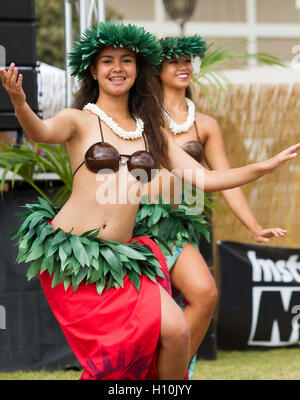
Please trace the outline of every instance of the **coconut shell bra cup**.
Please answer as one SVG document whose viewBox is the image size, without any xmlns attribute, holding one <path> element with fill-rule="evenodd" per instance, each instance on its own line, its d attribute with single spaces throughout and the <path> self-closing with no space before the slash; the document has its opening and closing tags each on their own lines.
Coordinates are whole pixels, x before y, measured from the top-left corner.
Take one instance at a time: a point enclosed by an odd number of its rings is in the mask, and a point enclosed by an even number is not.
<svg viewBox="0 0 300 400">
<path fill-rule="evenodd" d="M 143 180 L 138 175 L 140 171 L 145 171 L 149 182 L 153 179 L 155 174 L 151 171 L 155 171 L 155 162 L 151 154 L 147 150 L 147 145 L 143 132 L 143 137 L 146 150 L 135 151 L 132 155 L 120 154 L 116 148 L 110 144 L 104 141 L 103 133 L 101 124 L 101 120 L 98 116 L 98 118 L 102 141 L 94 144 L 89 148 L 85 154 L 84 160 L 76 169 L 73 175 L 75 176 L 76 173 L 83 164 L 85 164 L 88 170 L 94 173 L 98 173 L 101 170 L 106 173 L 109 171 L 118 172 L 121 162 L 121 157 L 127 157 L 127 169 L 139 180 Z"/>
<path fill-rule="evenodd" d="M 192 157 L 198 162 L 201 163 L 203 160 L 204 156 L 204 152 L 202 144 L 201 144 L 198 130 L 196 122 L 194 122 L 194 124 L 197 134 L 198 140 L 192 140 L 185 143 L 181 146 L 185 152 L 189 154 Z"/>
</svg>

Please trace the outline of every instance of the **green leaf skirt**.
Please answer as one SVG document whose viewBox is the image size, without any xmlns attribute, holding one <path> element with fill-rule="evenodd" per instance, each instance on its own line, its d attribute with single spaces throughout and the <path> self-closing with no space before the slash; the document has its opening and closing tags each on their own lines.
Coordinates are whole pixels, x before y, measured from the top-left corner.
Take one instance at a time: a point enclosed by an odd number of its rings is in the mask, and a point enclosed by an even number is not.
<svg viewBox="0 0 300 400">
<path fill-rule="evenodd" d="M 181 204 L 176 208 L 173 207 L 173 203 L 164 203 L 161 196 L 157 204 L 148 202 L 141 204 L 136 217 L 134 232 L 134 236 L 151 234 L 159 236 L 171 249 L 175 245 L 181 248 L 188 242 L 198 249 L 199 249 L 199 244 L 202 234 L 209 243 L 210 241 L 210 233 L 208 223 L 204 214 L 195 214 L 190 212 L 191 210 L 185 203 Z"/>
<path fill-rule="evenodd" d="M 156 282 L 156 277 L 165 278 L 158 260 L 146 245 L 136 243 L 139 239 L 126 243 L 122 243 L 97 237 L 100 229 L 93 229 L 80 235 L 72 234 L 72 231 L 65 232 L 59 228 L 55 230 L 52 227 L 51 222 L 60 209 L 52 205 L 45 200 L 39 197 L 38 203 L 25 205 L 26 211 L 18 213 L 24 220 L 19 228 L 10 233 L 10 238 L 18 240 L 18 250 L 17 263 L 25 262 L 30 264 L 27 274 L 28 281 L 36 275 L 47 270 L 52 277 L 52 288 L 63 282 L 66 291 L 71 284 L 75 292 L 82 281 L 89 285 L 95 283 L 98 294 L 100 295 L 112 287 L 118 288 L 123 286 L 124 279 L 127 274 L 136 289 L 140 291 L 140 275 L 145 275 L 151 280 Z M 150 231 L 148 236 L 158 240 L 163 245 L 163 241 L 152 235 Z M 170 252 L 167 246 L 163 246 Z"/>
</svg>

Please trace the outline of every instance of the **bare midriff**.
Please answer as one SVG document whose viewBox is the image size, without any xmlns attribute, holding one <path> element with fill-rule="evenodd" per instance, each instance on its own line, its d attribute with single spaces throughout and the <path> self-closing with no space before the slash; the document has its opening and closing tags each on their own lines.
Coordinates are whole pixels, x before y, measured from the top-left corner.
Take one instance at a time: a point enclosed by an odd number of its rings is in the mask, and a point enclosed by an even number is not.
<svg viewBox="0 0 300 400">
<path fill-rule="evenodd" d="M 97 198 L 98 193 L 107 189 L 106 183 L 96 181 L 97 175 L 83 169 L 74 180 L 73 189 L 71 196 L 52 221 L 53 229 L 57 229 L 59 227 L 66 232 L 72 231 L 72 233 L 79 235 L 87 231 L 100 228 L 98 236 L 107 239 L 122 242 L 126 242 L 131 239 L 137 211 L 140 204 L 130 204 L 123 190 L 119 193 L 124 199 L 124 204 L 112 204 L 109 202 L 106 204 L 101 204 Z M 125 186 L 123 181 L 122 186 Z M 128 184 L 130 188 L 130 181 Z"/>
<path fill-rule="evenodd" d="M 140 184 L 129 172 L 126 165 L 123 165 L 117 173 L 104 175 L 90 172 L 84 164 L 74 178 L 71 196 L 59 211 L 52 221 L 53 229 L 60 228 L 66 232 L 71 232 L 79 235 L 87 231 L 101 228 L 97 237 L 122 242 L 126 242 L 131 239 L 137 211 L 139 206 L 138 197 L 134 195 L 138 190 Z M 80 121 L 76 138 L 66 145 L 70 158 L 72 170 L 80 163 L 88 147 L 99 140 L 99 126 L 97 118 L 86 111 L 78 111 Z M 125 141 L 116 137 L 108 128 L 104 127 L 105 132 L 108 142 L 113 144 L 122 153 L 131 153 L 135 151 L 144 149 L 143 138 L 133 141 Z M 108 197 L 108 187 L 111 194 L 117 193 Z M 102 197 L 107 200 L 105 205 Z"/>
</svg>

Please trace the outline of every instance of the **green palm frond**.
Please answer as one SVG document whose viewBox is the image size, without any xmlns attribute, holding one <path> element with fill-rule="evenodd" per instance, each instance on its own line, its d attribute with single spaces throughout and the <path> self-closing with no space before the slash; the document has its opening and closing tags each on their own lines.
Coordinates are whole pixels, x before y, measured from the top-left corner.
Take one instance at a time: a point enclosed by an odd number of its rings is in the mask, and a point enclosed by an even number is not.
<svg viewBox="0 0 300 400">
<path fill-rule="evenodd" d="M 272 65 L 285 66 L 278 57 L 262 52 L 251 54 L 244 50 L 248 42 L 244 40 L 229 44 L 221 44 L 217 41 L 210 43 L 205 56 L 202 60 L 200 72 L 193 75 L 193 82 L 199 86 L 207 98 L 214 113 L 215 111 L 212 93 L 216 94 L 218 96 L 222 95 L 226 96 L 231 86 L 230 82 L 222 71 L 223 69 L 232 68 L 232 61 L 254 59 L 261 63 L 268 65 Z"/>
<path fill-rule="evenodd" d="M 63 146 L 28 142 L 30 141 L 26 141 L 18 147 L 3 146 L 3 151 L 0 152 L 0 166 L 3 170 L 0 185 L 1 194 L 3 194 L 4 186 L 8 173 L 12 173 L 11 181 L 13 189 L 15 184 L 16 176 L 20 176 L 23 180 L 32 186 L 41 196 L 52 204 L 55 203 L 60 205 L 67 200 L 71 193 L 73 177 L 68 156 Z M 51 201 L 46 194 L 35 182 L 35 174 L 49 172 L 55 173 L 61 179 L 64 184 L 59 190 Z M 43 154 L 39 154 L 38 149 L 42 150 Z"/>
<path fill-rule="evenodd" d="M 205 57 L 203 58 L 201 66 L 201 70 L 198 75 L 204 74 L 207 72 L 216 71 L 216 69 L 224 69 L 230 65 L 229 61 L 240 59 L 255 59 L 259 62 L 269 65 L 277 65 L 284 66 L 284 65 L 279 58 L 270 54 L 261 52 L 257 53 L 249 53 L 246 51 L 244 49 L 248 42 L 245 40 L 229 44 L 217 44 L 220 42 L 216 41 L 210 43 Z"/>
</svg>

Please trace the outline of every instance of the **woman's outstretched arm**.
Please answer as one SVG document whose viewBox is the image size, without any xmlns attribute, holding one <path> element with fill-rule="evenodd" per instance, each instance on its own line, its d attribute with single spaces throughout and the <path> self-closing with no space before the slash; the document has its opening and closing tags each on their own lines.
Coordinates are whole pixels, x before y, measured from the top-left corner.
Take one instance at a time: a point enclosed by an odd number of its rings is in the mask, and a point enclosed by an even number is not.
<svg viewBox="0 0 300 400">
<path fill-rule="evenodd" d="M 0 74 L 2 85 L 9 95 L 15 111 L 15 114 L 21 126 L 31 139 L 36 142 L 51 143 L 58 143 L 62 144 L 71 137 L 72 134 L 76 129 L 74 121 L 74 115 L 77 110 L 67 109 L 61 111 L 54 117 L 43 121 L 32 111 L 26 100 L 26 96 L 22 87 L 23 78 L 22 74 L 18 74 L 18 70 L 13 63 L 12 63 L 8 70 L 0 69 Z"/>
<path fill-rule="evenodd" d="M 279 227 L 273 228 L 267 228 L 263 229 L 257 220 L 251 209 L 249 204 L 241 188 L 237 187 L 238 188 L 229 189 L 222 192 L 223 197 L 231 210 L 244 226 L 248 229 L 255 241 L 259 243 L 268 242 L 271 237 L 277 237 L 284 236 L 287 231 Z M 204 151 L 206 161 L 212 170 L 222 170 L 231 168 L 229 161 L 226 154 L 222 133 L 218 123 L 214 118 L 204 115 L 201 119 L 201 125 L 204 131 L 205 140 Z"/>
<path fill-rule="evenodd" d="M 268 160 L 247 165 L 247 166 L 237 168 L 215 171 L 211 171 L 205 168 L 184 151 L 167 132 L 163 131 L 168 144 L 169 163 L 166 167 L 175 175 L 186 180 L 186 182 L 208 193 L 230 189 L 241 186 L 256 180 L 267 174 L 272 173 L 283 166 L 288 161 L 294 159 L 297 155 L 297 151 L 300 147 L 300 142 L 284 150 Z M 203 180 L 198 178 L 203 173 Z"/>
</svg>

